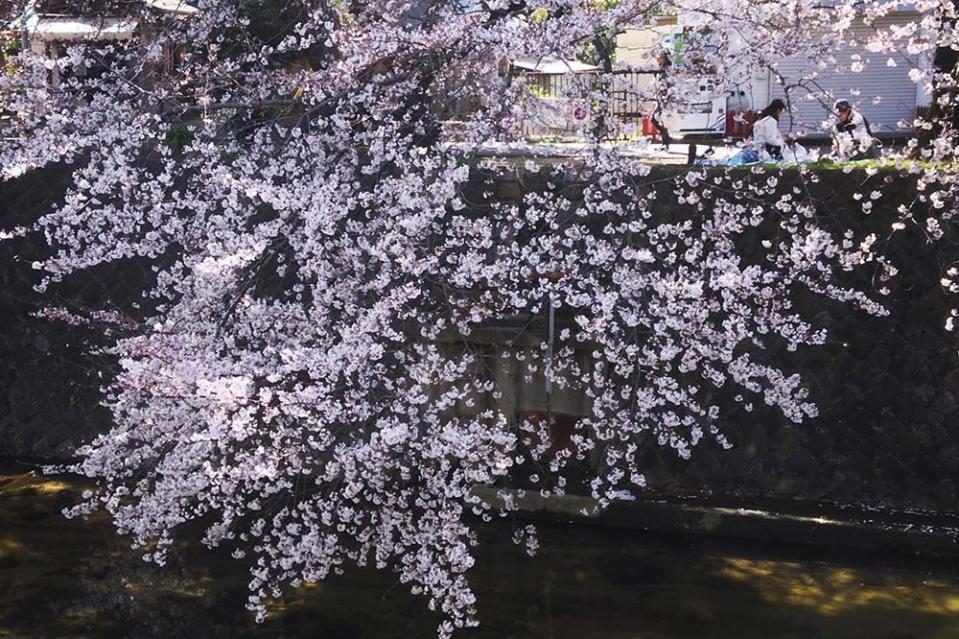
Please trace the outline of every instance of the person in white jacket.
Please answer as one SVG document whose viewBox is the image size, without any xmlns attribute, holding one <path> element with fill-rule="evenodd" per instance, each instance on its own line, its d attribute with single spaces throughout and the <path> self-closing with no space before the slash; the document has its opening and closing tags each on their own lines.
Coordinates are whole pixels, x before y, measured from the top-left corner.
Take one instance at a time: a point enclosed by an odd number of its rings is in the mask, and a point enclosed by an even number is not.
<svg viewBox="0 0 959 639">
<path fill-rule="evenodd" d="M 848 101 L 840 100 L 834 105 L 837 115 L 837 121 L 834 126 L 835 141 L 833 155 L 840 160 L 879 159 L 878 141 L 872 137 L 868 120 L 858 112 L 853 109 Z"/>
<path fill-rule="evenodd" d="M 753 146 L 762 161 L 782 161 L 784 152 L 786 148 L 786 142 L 779 129 L 779 120 L 787 108 L 785 104 L 781 99 L 774 99 L 759 115 L 758 119 L 753 123 Z"/>
</svg>

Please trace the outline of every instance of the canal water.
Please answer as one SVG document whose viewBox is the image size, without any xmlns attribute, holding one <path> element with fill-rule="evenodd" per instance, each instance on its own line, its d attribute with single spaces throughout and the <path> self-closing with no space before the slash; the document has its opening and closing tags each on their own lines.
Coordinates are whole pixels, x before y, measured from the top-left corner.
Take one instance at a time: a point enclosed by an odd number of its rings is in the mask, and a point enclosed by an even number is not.
<svg viewBox="0 0 959 639">
<path fill-rule="evenodd" d="M 804 639 L 959 638 L 959 560 L 924 560 L 729 541 L 677 535 L 668 536 L 584 526 L 554 525 L 542 529 L 539 555 L 531 559 L 510 543 L 510 526 L 486 528 L 471 579 L 478 594 L 481 626 L 455 635 L 464 639 L 619 639 L 800 638 Z M 75 502 L 83 485 L 76 479 L 42 476 L 22 464 L 0 463 L 0 638 L 9 639 L 145 639 L 264 638 L 291 639 L 432 638 L 437 618 L 388 574 L 358 569 L 319 585 L 292 590 L 270 606 L 270 620 L 258 626 L 245 609 L 245 572 L 239 564 L 224 555 L 185 545 L 167 568 L 157 568 L 141 561 L 138 553 L 114 535 L 107 518 L 99 516 L 87 521 L 63 519 L 59 509 Z"/>
</svg>

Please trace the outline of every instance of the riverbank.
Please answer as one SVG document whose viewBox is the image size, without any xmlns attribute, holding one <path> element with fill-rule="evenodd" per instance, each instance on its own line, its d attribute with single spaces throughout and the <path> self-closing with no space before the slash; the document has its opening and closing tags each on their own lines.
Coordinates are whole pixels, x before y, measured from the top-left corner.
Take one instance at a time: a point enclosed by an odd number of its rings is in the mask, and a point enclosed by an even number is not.
<svg viewBox="0 0 959 639">
<path fill-rule="evenodd" d="M 628 496 L 600 512 L 592 499 L 576 496 L 543 499 L 533 492 L 514 499 L 525 517 L 541 522 L 561 521 L 626 530 L 671 534 L 681 533 L 734 540 L 815 547 L 828 550 L 956 559 L 959 566 L 959 514 L 917 510 L 901 510 L 830 503 L 721 496 L 658 497 L 654 495 Z"/>
</svg>

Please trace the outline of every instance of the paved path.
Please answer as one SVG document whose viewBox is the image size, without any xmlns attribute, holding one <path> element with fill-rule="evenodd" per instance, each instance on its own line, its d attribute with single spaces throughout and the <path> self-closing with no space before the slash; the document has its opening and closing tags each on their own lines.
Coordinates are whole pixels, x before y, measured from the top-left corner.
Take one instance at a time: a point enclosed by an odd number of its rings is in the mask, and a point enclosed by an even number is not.
<svg viewBox="0 0 959 639">
<path fill-rule="evenodd" d="M 556 143 L 487 143 L 477 146 L 462 144 L 451 145 L 452 147 L 474 152 L 479 156 L 486 157 L 519 158 L 524 157 L 557 158 L 577 158 L 588 154 L 588 145 L 581 143 L 558 142 Z M 667 147 L 657 142 L 644 140 L 635 142 L 607 143 L 602 146 L 606 148 L 616 148 L 622 156 L 639 158 L 658 164 L 686 164 L 688 160 L 690 143 L 674 143 Z M 715 145 L 695 143 L 698 158 L 709 149 L 713 150 L 713 159 L 722 159 L 730 157 L 740 150 L 738 146 L 725 145 L 720 140 Z"/>
</svg>

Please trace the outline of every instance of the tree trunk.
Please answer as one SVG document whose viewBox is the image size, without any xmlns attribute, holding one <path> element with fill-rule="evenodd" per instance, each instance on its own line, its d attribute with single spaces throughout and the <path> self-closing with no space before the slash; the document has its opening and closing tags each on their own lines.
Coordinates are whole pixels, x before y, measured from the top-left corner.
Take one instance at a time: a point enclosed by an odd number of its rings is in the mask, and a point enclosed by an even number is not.
<svg viewBox="0 0 959 639">
<path fill-rule="evenodd" d="M 613 58 L 615 54 L 616 40 L 615 32 L 611 34 L 605 30 L 592 39 L 598 64 L 601 68 L 602 77 L 599 87 L 603 95 L 603 99 L 599 109 L 595 110 L 596 115 L 592 129 L 594 139 L 601 142 L 607 135 L 607 119 L 610 95 L 608 84 L 611 80 L 611 76 L 613 69 Z"/>
<path fill-rule="evenodd" d="M 918 137 L 920 150 L 929 148 L 935 139 L 942 135 L 945 123 L 949 122 L 954 130 L 959 130 L 959 109 L 956 102 L 959 97 L 959 51 L 949 47 L 937 47 L 933 59 L 933 70 L 935 74 L 931 106 L 925 118 L 933 126 L 919 130 Z M 940 19 L 940 32 L 956 28 L 955 19 L 944 15 Z M 959 4 L 959 0 L 954 0 L 954 5 Z"/>
</svg>

